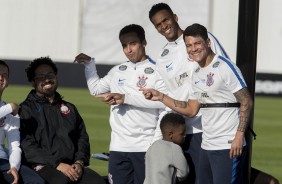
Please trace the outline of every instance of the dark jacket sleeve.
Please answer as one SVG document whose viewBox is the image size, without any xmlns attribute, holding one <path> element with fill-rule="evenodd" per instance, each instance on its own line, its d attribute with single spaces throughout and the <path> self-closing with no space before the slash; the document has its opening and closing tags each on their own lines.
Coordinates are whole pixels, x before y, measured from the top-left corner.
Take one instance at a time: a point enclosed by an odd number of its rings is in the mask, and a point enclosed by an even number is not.
<svg viewBox="0 0 282 184">
<path fill-rule="evenodd" d="M 76 114 L 76 119 L 78 127 L 78 140 L 77 145 L 78 143 L 77 151 L 75 154 L 75 161 L 78 160 L 82 160 L 87 167 L 89 165 L 90 153 L 90 149 L 89 138 L 88 134 L 86 130 L 86 127 L 83 120 L 75 106 L 74 105 L 74 109 Z"/>
</svg>

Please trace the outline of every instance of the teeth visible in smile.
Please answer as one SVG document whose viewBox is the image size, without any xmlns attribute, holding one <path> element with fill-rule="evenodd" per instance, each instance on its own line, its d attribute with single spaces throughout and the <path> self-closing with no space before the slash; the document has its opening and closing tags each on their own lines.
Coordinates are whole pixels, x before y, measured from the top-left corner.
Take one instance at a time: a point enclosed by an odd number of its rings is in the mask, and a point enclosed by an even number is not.
<svg viewBox="0 0 282 184">
<path fill-rule="evenodd" d="M 49 88 L 53 86 L 51 84 L 47 84 L 43 86 L 43 89 Z"/>
<path fill-rule="evenodd" d="M 170 32 L 170 29 L 169 29 L 164 32 L 167 34 Z"/>
</svg>

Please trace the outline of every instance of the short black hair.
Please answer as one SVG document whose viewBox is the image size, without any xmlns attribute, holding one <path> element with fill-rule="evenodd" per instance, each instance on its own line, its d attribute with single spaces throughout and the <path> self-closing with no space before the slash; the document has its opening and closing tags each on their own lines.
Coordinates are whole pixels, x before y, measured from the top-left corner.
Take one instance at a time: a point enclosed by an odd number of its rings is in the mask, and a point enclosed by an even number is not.
<svg viewBox="0 0 282 184">
<path fill-rule="evenodd" d="M 204 26 L 197 23 L 195 23 L 191 25 L 186 28 L 183 33 L 183 38 L 184 40 L 186 36 L 199 36 L 203 38 L 205 40 L 209 39 L 208 38 L 208 33 L 206 27 L 204 27 Z"/>
<path fill-rule="evenodd" d="M 27 75 L 28 81 L 30 82 L 34 79 L 35 75 L 35 71 L 39 66 L 44 64 L 49 65 L 54 71 L 56 75 L 58 71 L 58 70 L 55 63 L 47 56 L 48 57 L 42 57 L 34 59 L 25 70 L 25 71 Z"/>
<path fill-rule="evenodd" d="M 122 35 L 129 33 L 134 32 L 136 33 L 141 42 L 145 40 L 145 31 L 142 26 L 134 24 L 129 24 L 131 25 L 128 25 L 124 27 L 120 30 L 119 36 L 119 40 L 120 39 Z"/>
<path fill-rule="evenodd" d="M 181 125 L 185 124 L 185 120 L 183 116 L 179 114 L 175 113 L 166 113 L 168 114 L 164 115 L 162 119 L 161 118 L 160 127 L 161 131 L 164 132 L 170 129 L 175 128 Z"/>
<path fill-rule="evenodd" d="M 157 3 L 159 4 L 154 4 L 150 10 L 149 13 L 149 18 L 152 22 L 152 17 L 158 12 L 162 10 L 167 10 L 172 15 L 174 14 L 172 10 L 168 4 L 164 3 Z"/>
<path fill-rule="evenodd" d="M 0 61 L 0 65 L 5 65 L 3 66 L 7 67 L 8 71 L 8 77 L 9 75 L 9 67 L 5 61 L 1 60 Z"/>
</svg>

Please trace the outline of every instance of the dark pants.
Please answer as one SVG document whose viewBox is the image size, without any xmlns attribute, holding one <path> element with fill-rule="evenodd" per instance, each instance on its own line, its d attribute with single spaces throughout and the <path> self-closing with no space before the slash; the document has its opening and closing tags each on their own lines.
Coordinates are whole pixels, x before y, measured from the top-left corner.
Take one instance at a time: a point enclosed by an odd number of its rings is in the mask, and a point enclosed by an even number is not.
<svg viewBox="0 0 282 184">
<path fill-rule="evenodd" d="M 197 183 L 197 180 L 200 174 L 198 173 L 199 159 L 200 152 L 201 148 L 202 137 L 202 133 L 197 133 L 193 134 L 187 134 L 185 138 L 185 142 L 182 144 L 182 148 L 184 152 L 184 154 L 188 163 L 189 169 L 189 173 L 187 179 L 184 181 L 178 183 L 187 183 L 192 184 Z"/>
<path fill-rule="evenodd" d="M 70 181 L 68 177 L 66 176 L 61 172 L 54 168 L 48 167 L 50 166 L 45 166 L 37 172 L 40 176 L 46 180 L 48 184 L 66 184 L 70 183 L 77 184 L 105 184 L 105 183 L 102 177 L 94 171 L 89 168 L 85 167 L 83 173 L 82 177 L 77 181 L 74 182 Z"/>
<path fill-rule="evenodd" d="M 222 150 L 206 150 L 202 149 L 200 154 L 199 171 L 201 173 L 201 177 L 199 179 L 199 184 L 228 184 L 226 183 L 235 184 L 239 184 L 243 183 L 243 169 L 245 157 L 246 150 L 243 147 L 243 152 L 241 156 L 231 159 L 229 155 L 230 149 Z"/>
<path fill-rule="evenodd" d="M 109 170 L 108 175 L 109 179 L 109 183 L 120 184 L 143 184 L 145 177 L 145 152 L 118 152 L 112 151 L 110 152 L 109 165 Z"/>
<path fill-rule="evenodd" d="M 36 172 L 29 168 L 23 165 L 22 165 L 19 170 L 19 183 L 32 184 L 44 184 L 45 182 Z M 7 174 L 7 172 L 10 168 L 10 165 L 8 160 L 4 159 L 0 159 L 0 178 L 1 184 L 2 184 L 2 180 L 4 184 L 4 182 L 11 183 L 15 180 L 14 179 L 13 175 L 9 174 Z"/>
</svg>

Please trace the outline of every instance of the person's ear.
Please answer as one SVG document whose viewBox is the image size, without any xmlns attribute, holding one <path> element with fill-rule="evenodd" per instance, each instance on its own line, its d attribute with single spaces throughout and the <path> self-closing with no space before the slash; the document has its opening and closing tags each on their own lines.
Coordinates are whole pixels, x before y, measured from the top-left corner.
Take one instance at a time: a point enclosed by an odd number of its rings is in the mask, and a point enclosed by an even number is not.
<svg viewBox="0 0 282 184">
<path fill-rule="evenodd" d="M 147 42 L 148 41 L 144 40 L 142 42 L 143 47 L 145 48 L 147 44 Z"/>
<path fill-rule="evenodd" d="M 209 38 L 208 37 L 206 41 L 209 48 L 210 46 L 211 48 L 211 42 Z"/>
<path fill-rule="evenodd" d="M 173 136 L 173 132 L 171 130 L 168 134 L 170 139 L 172 140 Z"/>
<path fill-rule="evenodd" d="M 178 16 L 175 14 L 173 14 L 174 19 L 177 23 L 178 21 Z"/>
</svg>

